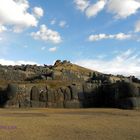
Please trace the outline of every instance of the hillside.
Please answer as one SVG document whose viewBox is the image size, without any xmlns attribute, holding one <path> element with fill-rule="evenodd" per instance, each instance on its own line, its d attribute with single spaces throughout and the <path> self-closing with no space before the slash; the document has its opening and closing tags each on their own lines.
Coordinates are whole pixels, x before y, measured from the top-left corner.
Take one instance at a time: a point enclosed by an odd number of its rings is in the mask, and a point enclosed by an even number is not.
<svg viewBox="0 0 140 140">
<path fill-rule="evenodd" d="M 72 108 L 76 108 L 99 107 L 109 107 L 126 108 L 132 109 L 140 107 L 140 80 L 134 77 L 135 76 L 126 77 L 119 75 L 117 76 L 104 74 L 99 72 L 87 69 L 77 65 L 73 64 L 68 61 L 63 61 L 57 60 L 54 65 L 49 66 L 47 65 L 42 66 L 32 65 L 10 66 L 0 66 L 0 103 L 1 107 L 12 107 L 16 108 L 33 107 L 39 107 Z"/>
</svg>

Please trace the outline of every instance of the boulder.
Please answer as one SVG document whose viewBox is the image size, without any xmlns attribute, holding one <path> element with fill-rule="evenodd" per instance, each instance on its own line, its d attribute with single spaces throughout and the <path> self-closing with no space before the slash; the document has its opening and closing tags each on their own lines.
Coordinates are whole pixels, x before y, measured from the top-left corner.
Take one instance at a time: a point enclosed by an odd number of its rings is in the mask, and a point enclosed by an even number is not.
<svg viewBox="0 0 140 140">
<path fill-rule="evenodd" d="M 6 107 L 10 108 L 8 107 L 13 108 L 19 108 L 18 92 L 18 85 L 14 84 L 8 84 L 7 90 L 6 93 L 7 97 L 7 101 L 5 102 L 4 107 L 5 107 L 8 108 Z"/>
<path fill-rule="evenodd" d="M 31 93 L 31 100 L 35 101 L 39 101 L 39 90 L 35 85 L 33 88 L 32 86 Z"/>
<path fill-rule="evenodd" d="M 14 99 L 17 95 L 18 93 L 18 85 L 12 84 L 8 84 L 7 91 L 7 99 L 10 100 Z"/>
<path fill-rule="evenodd" d="M 86 98 L 82 101 L 83 103 L 83 107 L 89 108 L 90 107 L 99 107 L 100 102 L 99 99 L 101 98 L 102 100 L 102 98 L 99 93 L 99 88 L 98 84 L 89 83 L 86 83 L 84 84 L 83 85 L 84 98 Z"/>
<path fill-rule="evenodd" d="M 57 91 L 58 95 L 58 100 L 57 101 L 63 102 L 64 100 L 64 94 L 61 89 L 60 87 Z"/>
<path fill-rule="evenodd" d="M 116 107 L 124 109 L 140 109 L 140 97 L 128 97 L 130 98 L 121 99 L 116 102 Z"/>
<path fill-rule="evenodd" d="M 78 94 L 78 98 L 80 101 L 84 101 L 85 99 L 85 95 L 83 89 L 83 85 L 81 84 L 77 85 L 76 84 Z"/>
<path fill-rule="evenodd" d="M 72 97 L 73 100 L 78 100 L 78 91 L 76 85 L 73 85 L 69 86 L 69 87 Z"/>
<path fill-rule="evenodd" d="M 96 90 L 97 86 L 96 84 L 90 83 L 84 83 L 83 86 L 83 92 L 86 93 L 91 93 Z"/>
<path fill-rule="evenodd" d="M 70 101 L 72 98 L 71 92 L 69 88 L 67 86 L 63 92 L 64 92 L 64 100 L 66 101 Z"/>
<path fill-rule="evenodd" d="M 30 107 L 30 98 L 31 100 L 30 95 L 30 88 L 28 87 L 25 86 L 27 85 L 18 85 L 18 97 L 19 107 L 22 108 Z"/>
<path fill-rule="evenodd" d="M 138 87 L 134 84 L 130 83 L 123 82 L 117 83 L 118 89 L 117 93 L 118 91 L 118 98 L 122 98 L 120 99 L 131 97 L 139 97 L 140 96 Z"/>
<path fill-rule="evenodd" d="M 39 101 L 42 102 L 47 102 L 47 90 L 45 86 L 41 86 L 40 88 L 39 86 Z"/>
<path fill-rule="evenodd" d="M 55 107 L 56 106 L 55 103 L 55 90 L 53 89 L 48 89 L 47 94 L 48 96 L 47 107 Z"/>
</svg>

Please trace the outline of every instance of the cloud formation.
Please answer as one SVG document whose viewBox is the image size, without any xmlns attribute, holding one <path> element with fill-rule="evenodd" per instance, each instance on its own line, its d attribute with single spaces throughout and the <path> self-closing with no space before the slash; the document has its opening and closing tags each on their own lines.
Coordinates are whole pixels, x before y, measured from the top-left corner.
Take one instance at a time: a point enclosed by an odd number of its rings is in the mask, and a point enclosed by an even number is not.
<svg viewBox="0 0 140 140">
<path fill-rule="evenodd" d="M 24 28 L 29 27 L 33 27 L 37 26 L 38 22 L 38 18 L 34 15 L 35 14 L 38 16 L 42 16 L 43 14 L 43 9 L 42 9 L 38 7 L 36 7 L 34 8 L 34 14 L 33 14 L 29 13 L 28 10 L 30 7 L 28 0 L 5 0 L 0 2 L 0 24 L 3 25 L 10 25 L 14 26 L 16 30 L 22 30 Z"/>
<path fill-rule="evenodd" d="M 56 44 L 61 43 L 62 39 L 59 33 L 56 31 L 50 29 L 45 25 L 44 24 L 40 26 L 40 30 L 36 32 L 32 32 L 31 35 L 34 39 L 42 40 L 48 42 L 50 42 Z"/>
<path fill-rule="evenodd" d="M 100 11 L 104 9 L 106 2 L 106 0 L 99 0 L 97 3 L 93 4 L 92 4 L 87 8 L 85 12 L 87 17 L 92 17 L 97 15 Z"/>
<path fill-rule="evenodd" d="M 34 15 L 39 18 L 43 16 L 44 12 L 42 8 L 40 7 L 34 7 L 33 10 Z"/>
<path fill-rule="evenodd" d="M 135 32 L 140 32 L 140 20 L 138 20 L 135 25 Z"/>
<path fill-rule="evenodd" d="M 51 47 L 53 48 L 49 48 L 50 53 L 51 52 L 53 52 L 57 51 L 57 47 Z"/>
<path fill-rule="evenodd" d="M 51 20 L 50 24 L 53 25 L 57 24 L 56 23 L 56 20 L 54 19 L 52 20 Z"/>
<path fill-rule="evenodd" d="M 12 66 L 16 65 L 20 65 L 24 64 L 27 65 L 25 64 L 36 65 L 34 64 L 40 65 L 35 62 L 31 61 L 26 61 L 22 60 L 16 61 L 3 59 L 0 59 L 0 64 L 3 65 L 12 65 Z"/>
<path fill-rule="evenodd" d="M 90 4 L 89 0 L 74 0 L 75 5 L 76 3 L 76 8 L 81 11 L 84 12 L 82 11 L 86 11 L 85 10 L 89 5 Z"/>
<path fill-rule="evenodd" d="M 105 34 L 101 34 L 91 35 L 88 37 L 88 41 L 93 42 L 93 41 L 97 41 L 105 39 L 113 39 L 120 40 L 131 39 L 132 37 L 133 36 L 129 34 L 119 33 L 117 34 L 111 34 L 109 35 Z"/>
<path fill-rule="evenodd" d="M 1 33 L 7 30 L 7 28 L 5 26 L 1 25 L 0 26 L 0 33 Z"/>
<path fill-rule="evenodd" d="M 140 8 L 140 2 L 139 2 L 136 0 L 109 0 L 107 6 L 107 8 L 108 12 L 109 12 L 115 15 L 115 18 L 126 18 L 131 15 L 135 14 Z"/>
<path fill-rule="evenodd" d="M 67 22 L 63 20 L 64 21 L 60 21 L 59 24 L 60 27 L 63 28 L 66 26 Z"/>
<path fill-rule="evenodd" d="M 140 1 L 138 0 L 99 0 L 95 3 L 91 3 L 91 0 L 74 0 L 74 2 L 76 6 L 77 9 L 83 12 L 85 12 L 86 16 L 89 17 L 93 17 L 97 15 L 98 13 L 104 9 L 108 11 L 109 13 L 114 14 L 115 18 L 127 18 L 127 17 L 132 15 L 136 13 L 137 13 L 137 12 L 140 8 Z"/>
<path fill-rule="evenodd" d="M 101 59 L 89 59 L 81 60 L 77 60 L 75 63 L 82 66 L 93 70 L 97 70 L 97 71 L 109 74 L 121 74 L 127 76 L 133 75 L 140 78 L 140 54 L 138 54 L 138 53 L 134 51 L 129 49 L 129 50 L 126 51 L 121 53 L 113 58 L 114 59 L 109 60 Z"/>
</svg>

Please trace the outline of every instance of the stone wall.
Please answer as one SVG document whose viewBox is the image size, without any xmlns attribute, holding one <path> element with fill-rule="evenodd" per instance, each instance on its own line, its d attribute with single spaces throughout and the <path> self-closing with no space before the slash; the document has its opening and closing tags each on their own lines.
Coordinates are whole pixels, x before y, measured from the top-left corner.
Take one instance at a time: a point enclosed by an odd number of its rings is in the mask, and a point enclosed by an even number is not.
<svg viewBox="0 0 140 140">
<path fill-rule="evenodd" d="M 134 84 L 126 83 L 117 83 L 109 85 L 96 84 L 90 83 L 82 83 L 80 84 L 72 84 L 68 86 L 62 86 L 58 88 L 52 88 L 48 85 L 40 84 L 9 84 L 5 90 L 0 90 L 0 103 L 1 107 L 9 108 L 22 108 L 31 107 L 36 108 L 40 107 L 45 108 L 79 108 L 100 107 L 115 107 L 120 108 L 131 109 L 140 108 L 140 94 L 139 87 Z"/>
</svg>

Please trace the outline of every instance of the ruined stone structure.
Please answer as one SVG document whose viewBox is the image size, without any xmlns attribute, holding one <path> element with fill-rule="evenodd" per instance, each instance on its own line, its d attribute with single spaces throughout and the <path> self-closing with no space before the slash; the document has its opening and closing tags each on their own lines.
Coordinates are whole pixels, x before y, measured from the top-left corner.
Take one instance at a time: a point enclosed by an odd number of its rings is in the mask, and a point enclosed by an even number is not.
<svg viewBox="0 0 140 140">
<path fill-rule="evenodd" d="M 48 65 L 40 66 L 33 65 L 11 66 L 0 66 L 0 107 L 7 108 L 27 108 L 32 107 L 39 108 L 37 107 L 48 108 L 79 108 L 100 107 L 110 107 L 128 109 L 135 109 L 140 108 L 140 82 L 138 78 L 132 77 L 128 77 L 108 75 L 104 74 L 94 71 L 75 65 L 71 64 L 70 62 L 57 60 L 53 66 L 46 66 Z"/>
</svg>

